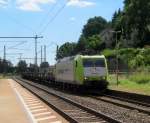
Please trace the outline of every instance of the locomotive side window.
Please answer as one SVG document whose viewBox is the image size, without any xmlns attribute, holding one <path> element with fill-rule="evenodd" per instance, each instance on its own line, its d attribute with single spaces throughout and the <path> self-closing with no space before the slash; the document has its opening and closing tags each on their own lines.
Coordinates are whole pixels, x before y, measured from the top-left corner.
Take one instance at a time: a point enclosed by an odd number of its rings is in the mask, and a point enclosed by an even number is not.
<svg viewBox="0 0 150 123">
<path fill-rule="evenodd" d="M 76 60 L 76 68 L 78 66 L 78 62 Z"/>
</svg>

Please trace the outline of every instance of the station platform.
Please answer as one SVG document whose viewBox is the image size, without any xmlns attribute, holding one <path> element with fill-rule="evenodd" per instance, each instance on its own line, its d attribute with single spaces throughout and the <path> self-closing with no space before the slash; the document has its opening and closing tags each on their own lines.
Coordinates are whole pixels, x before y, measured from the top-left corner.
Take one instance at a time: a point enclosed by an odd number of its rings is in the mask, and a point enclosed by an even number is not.
<svg viewBox="0 0 150 123">
<path fill-rule="evenodd" d="M 29 123 L 29 121 L 25 113 L 24 111 L 23 113 L 21 106 L 20 106 L 18 101 L 17 100 L 15 95 L 10 85 L 8 80 L 4 79 L 1 79 L 0 82 L 0 122 L 3 123 Z"/>
<path fill-rule="evenodd" d="M 11 79 L 0 79 L 0 123 L 67 123 L 67 121 L 53 110 L 39 99 L 34 95 L 20 85 L 18 83 Z"/>
</svg>

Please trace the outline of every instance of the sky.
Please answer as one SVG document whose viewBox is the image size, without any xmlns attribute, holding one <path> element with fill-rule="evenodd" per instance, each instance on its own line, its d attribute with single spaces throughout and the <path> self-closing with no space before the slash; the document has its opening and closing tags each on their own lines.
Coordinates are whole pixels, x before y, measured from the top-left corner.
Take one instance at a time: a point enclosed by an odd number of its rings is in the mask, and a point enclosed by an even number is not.
<svg viewBox="0 0 150 123">
<path fill-rule="evenodd" d="M 66 42 L 77 42 L 82 32 L 83 27 L 87 22 L 89 18 L 97 16 L 101 16 L 108 21 L 110 21 L 112 17 L 114 12 L 120 8 L 123 8 L 123 0 L 0 0 L 0 37 L 11 36 L 27 36 L 32 37 L 36 35 L 44 37 L 38 40 L 38 59 L 40 55 L 41 46 L 46 45 L 47 47 L 47 60 L 51 65 L 55 63 L 56 45 L 61 45 Z M 16 65 L 20 57 L 25 58 L 32 58 L 30 59 L 26 59 L 26 63 L 34 63 L 34 59 L 35 55 L 34 43 L 34 39 L 0 39 L 0 58 L 3 58 L 3 50 L 5 44 L 6 50 L 6 56 L 7 60 L 11 60 L 12 63 Z M 38 61 L 40 64 L 40 59 Z"/>
</svg>

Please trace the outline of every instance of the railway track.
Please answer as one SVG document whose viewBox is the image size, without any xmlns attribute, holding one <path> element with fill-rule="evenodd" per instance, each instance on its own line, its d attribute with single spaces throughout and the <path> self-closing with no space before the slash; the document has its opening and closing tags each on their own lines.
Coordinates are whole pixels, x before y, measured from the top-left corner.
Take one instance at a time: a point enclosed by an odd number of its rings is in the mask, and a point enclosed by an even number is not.
<svg viewBox="0 0 150 123">
<path fill-rule="evenodd" d="M 103 95 L 106 97 L 107 97 L 115 99 L 122 101 L 129 102 L 129 103 L 133 103 L 143 106 L 150 107 L 150 96 L 137 94 L 133 93 L 124 92 L 120 91 L 112 90 L 107 90 L 106 94 Z"/>
<path fill-rule="evenodd" d="M 143 103 L 127 99 L 123 99 L 118 97 L 106 95 L 105 94 L 102 96 L 88 96 L 96 100 L 99 100 L 104 102 L 109 103 L 122 107 L 127 108 L 132 110 L 136 110 L 140 112 L 145 113 L 149 115 L 150 115 L 150 105 L 146 103 Z"/>
<path fill-rule="evenodd" d="M 68 121 L 76 123 L 80 122 L 101 123 L 120 123 L 122 122 L 118 120 L 113 118 L 112 117 L 102 113 L 98 112 L 95 110 L 80 104 L 70 99 L 57 94 L 51 92 L 46 89 L 44 89 L 44 85 L 42 88 L 42 86 L 40 87 L 26 81 L 21 80 L 23 79 L 18 79 L 14 78 L 14 80 L 33 93 L 37 96 L 42 100 L 45 102 L 56 111 L 66 118 Z"/>
<path fill-rule="evenodd" d="M 32 85 L 34 85 L 38 87 L 38 88 L 42 88 L 48 92 L 57 93 L 55 94 L 62 95 L 66 98 L 73 101 L 74 102 L 84 105 L 84 107 L 87 107 L 95 111 L 101 113 L 102 111 L 104 115 L 109 116 L 113 119 L 117 119 L 119 122 L 123 122 L 128 123 L 128 122 L 133 123 L 146 123 L 150 122 L 150 117 L 149 113 L 145 113 L 145 112 L 135 109 L 138 107 L 139 110 L 139 108 L 140 106 L 142 110 L 144 109 L 141 105 L 135 104 L 125 104 L 128 103 L 124 101 L 120 102 L 119 101 L 118 99 L 117 101 L 113 98 L 112 98 L 108 101 L 103 101 L 99 99 L 96 99 L 92 97 L 88 97 L 92 95 L 79 95 L 73 94 L 63 91 L 62 91 L 59 89 L 57 89 L 46 86 L 43 85 L 19 78 L 20 79 L 24 81 L 26 81 Z M 146 110 L 149 110 L 149 107 L 147 107 Z M 111 103 L 112 101 L 112 99 L 115 103 Z M 123 103 L 122 105 L 118 104 L 118 103 Z M 97 96 L 95 97 L 99 97 L 101 96 Z M 106 98 L 108 97 L 103 96 Z M 117 104 L 115 104 L 116 102 Z M 136 107 L 134 106 L 136 105 Z"/>
</svg>

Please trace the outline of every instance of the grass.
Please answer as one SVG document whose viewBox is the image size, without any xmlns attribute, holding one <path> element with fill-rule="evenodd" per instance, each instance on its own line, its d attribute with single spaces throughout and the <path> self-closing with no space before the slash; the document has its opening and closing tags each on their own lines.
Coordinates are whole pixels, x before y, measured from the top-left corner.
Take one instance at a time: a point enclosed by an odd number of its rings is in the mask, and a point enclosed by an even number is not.
<svg viewBox="0 0 150 123">
<path fill-rule="evenodd" d="M 117 86 L 116 81 L 116 76 L 113 74 L 109 75 L 109 79 L 108 80 L 110 84 L 109 83 L 109 88 L 112 89 L 123 91 L 131 92 L 133 93 L 137 93 L 141 94 L 150 95 L 150 76 L 149 76 L 150 74 L 148 73 L 140 73 L 142 72 L 128 75 L 123 74 L 125 75 L 119 75 L 119 83 Z"/>
<path fill-rule="evenodd" d="M 0 79 L 9 79 L 11 75 L 7 74 L 8 75 L 0 74 Z"/>
<path fill-rule="evenodd" d="M 139 84 L 150 83 L 150 74 L 149 76 L 150 72 L 149 74 L 145 72 L 138 72 L 140 73 L 136 73 L 129 77 L 130 80 L 135 82 Z"/>
</svg>

